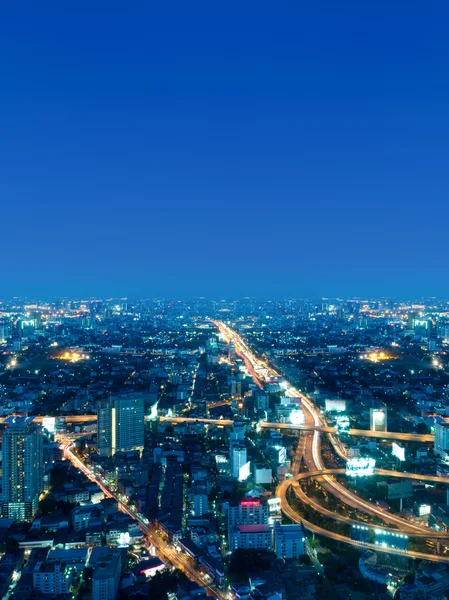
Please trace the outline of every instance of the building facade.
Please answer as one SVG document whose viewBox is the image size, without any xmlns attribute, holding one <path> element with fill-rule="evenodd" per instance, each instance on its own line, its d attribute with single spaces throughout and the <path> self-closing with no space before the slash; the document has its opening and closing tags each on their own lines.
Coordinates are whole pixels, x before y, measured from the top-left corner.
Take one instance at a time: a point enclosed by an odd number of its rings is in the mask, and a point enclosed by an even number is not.
<svg viewBox="0 0 449 600">
<path fill-rule="evenodd" d="M 144 447 L 144 400 L 142 396 L 138 394 L 127 394 L 100 401 L 97 408 L 97 449 L 100 454 L 107 456 L 112 456 L 118 452 L 125 452 L 137 450 L 142 451 Z"/>
<path fill-rule="evenodd" d="M 7 427 L 3 434 L 2 445 L 3 458 L 2 463 L 2 516 L 19 521 L 31 521 L 37 509 L 39 496 L 43 490 L 43 447 L 42 436 L 33 422 L 33 418 L 23 417 L 11 417 L 6 420 Z"/>
<path fill-rule="evenodd" d="M 280 558 L 297 558 L 306 553 L 306 538 L 305 533 L 301 525 L 294 524 L 290 525 L 283 525 L 276 522 L 274 525 L 274 544 L 276 555 Z"/>
</svg>

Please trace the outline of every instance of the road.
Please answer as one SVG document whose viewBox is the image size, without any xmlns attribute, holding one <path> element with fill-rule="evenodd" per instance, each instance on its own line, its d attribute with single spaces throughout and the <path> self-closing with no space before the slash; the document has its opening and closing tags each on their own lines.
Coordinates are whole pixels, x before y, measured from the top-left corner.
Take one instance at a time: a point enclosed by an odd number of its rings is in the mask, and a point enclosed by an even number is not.
<svg viewBox="0 0 449 600">
<path fill-rule="evenodd" d="M 319 473 L 323 480 L 323 487 L 343 502 L 372 516 L 376 516 L 398 528 L 405 528 L 409 531 L 414 531 L 418 534 L 425 533 L 427 537 L 432 537 L 424 527 L 408 523 L 403 519 L 385 511 L 355 495 L 333 478 L 335 471 L 325 469 L 321 453 L 321 435 L 325 433 L 330 434 L 330 440 L 335 451 L 341 458 L 346 458 L 344 449 L 339 443 L 336 430 L 328 426 L 319 410 L 307 396 L 286 382 L 286 395 L 300 398 L 305 416 L 305 424 L 301 426 L 292 426 L 288 424 L 276 424 L 278 429 L 294 429 L 313 430 L 312 435 L 307 436 L 301 449 L 302 457 L 310 472 Z M 285 494 L 287 490 L 292 484 L 293 479 L 288 479 L 278 487 L 278 494 L 281 498 L 282 511 L 295 522 L 302 522 L 310 530 L 336 540 L 360 547 L 361 543 L 353 541 L 349 538 L 324 529 L 306 521 L 297 515 L 287 502 Z M 419 437 L 415 434 L 350 430 L 353 435 L 363 435 L 369 437 L 380 437 L 384 439 L 399 439 L 411 441 L 429 442 L 433 440 L 433 436 Z M 244 352 L 246 345 L 240 342 L 240 336 L 234 331 L 220 322 L 214 322 L 228 340 L 232 339 L 238 352 Z M 421 553 L 408 553 L 408 555 L 440 562 L 449 562 L 449 558 Z M 423 476 L 401 473 L 393 476 L 407 476 L 411 479 L 423 480 Z M 377 550 L 380 548 L 373 544 L 362 544 L 367 548 Z M 378 474 L 391 475 L 389 471 L 378 470 Z M 442 482 L 441 478 L 430 476 L 430 480 Z M 271 427 L 275 425 L 271 423 L 261 424 L 261 426 Z M 247 359 L 252 361 L 254 356 L 251 352 Z M 344 469 L 336 472 L 345 473 Z M 303 476 L 298 474 L 294 479 Z M 279 373 L 275 374 L 280 377 Z"/>
<path fill-rule="evenodd" d="M 333 475 L 345 475 L 345 469 L 327 469 L 323 471 L 307 472 L 299 474 L 288 480 L 289 485 L 287 488 L 291 486 L 297 496 L 301 501 L 306 503 L 321 514 L 332 519 L 351 524 L 360 524 L 360 521 L 354 520 L 329 510 L 309 496 L 307 496 L 300 486 L 296 485 L 297 482 L 313 477 L 317 478 L 322 477 L 326 474 Z M 438 532 L 421 525 L 416 525 L 394 515 L 384 510 L 379 508 L 378 516 L 383 520 L 397 526 L 396 530 L 382 527 L 383 530 L 394 532 L 402 532 L 414 537 L 441 539 L 449 539 L 449 533 Z M 433 476 L 418 475 L 380 469 L 376 469 L 375 474 L 388 477 L 394 477 L 429 482 L 449 484 L 449 478 L 444 478 Z M 373 528 L 379 528 L 379 525 L 364 523 L 364 525 Z M 367 503 L 371 511 L 373 505 Z M 339 499 L 344 503 L 344 498 Z"/>
<path fill-rule="evenodd" d="M 381 432 L 368 430 L 350 429 L 348 433 L 352 436 L 373 438 L 389 440 L 409 441 L 423 443 L 433 443 L 435 436 L 428 434 L 428 435 L 398 432 Z M 271 422 L 265 422 L 261 421 L 259 424 L 261 428 L 270 429 L 308 431 L 318 431 L 330 434 L 337 435 L 337 428 L 321 424 L 317 424 L 314 422 L 297 425 L 287 423 Z M 209 425 L 226 426 L 233 426 L 234 420 L 228 420 L 186 417 L 181 416 L 175 417 L 165 417 L 161 416 L 160 421 L 170 421 L 174 423 L 188 423 L 201 422 Z M 69 415 L 61 416 L 67 424 L 84 424 L 96 422 L 97 418 L 96 414 L 89 415 Z M 34 416 L 34 421 L 41 424 L 47 416 L 42 415 Z M 214 404 L 214 406 L 221 406 L 229 403 L 229 401 L 222 401 Z M 0 423 L 4 422 L 7 417 L 0 417 Z M 151 416 L 145 416 L 145 420 L 150 420 Z M 297 391 L 300 397 L 304 398 L 301 393 Z"/>
<path fill-rule="evenodd" d="M 287 479 L 278 486 L 277 494 L 281 499 L 281 510 L 286 516 L 294 522 L 303 524 L 306 529 L 327 538 L 363 549 L 379 552 L 385 552 L 389 554 L 398 554 L 410 558 L 426 560 L 434 562 L 449 564 L 449 557 L 412 551 L 405 551 L 390 547 L 384 547 L 375 544 L 357 541 L 350 538 L 325 529 L 314 524 L 300 517 L 290 506 L 285 498 L 286 492 L 283 488 L 287 488 L 292 484 L 292 480 Z"/>
<path fill-rule="evenodd" d="M 349 429 L 349 435 L 383 439 L 390 439 L 406 441 L 413 441 L 421 443 L 428 443 L 433 442 L 435 436 L 431 435 L 414 434 L 398 432 L 380 432 L 367 430 Z M 335 436 L 337 433 L 337 428 L 324 425 L 317 425 L 313 422 L 300 425 L 296 425 L 285 423 L 260 421 L 258 424 L 263 429 L 273 429 L 293 431 L 317 431 L 330 434 Z M 234 420 L 200 418 L 179 416 L 177 417 L 160 417 L 160 421 L 167 421 L 175 423 L 201 423 L 225 427 L 234 425 Z"/>
<path fill-rule="evenodd" d="M 165 562 L 169 561 L 177 568 L 181 570 L 193 581 L 202 587 L 206 588 L 208 595 L 216 597 L 219 600 L 227 600 L 228 596 L 224 593 L 219 591 L 208 583 L 200 571 L 191 564 L 191 559 L 175 549 L 172 545 L 168 544 L 159 531 L 154 527 L 150 525 L 136 512 L 129 507 L 116 493 L 103 483 L 100 477 L 96 474 L 87 466 L 73 453 L 69 444 L 67 444 L 64 450 L 65 457 L 88 478 L 99 486 L 102 490 L 106 497 L 113 498 L 117 501 L 119 508 L 138 522 L 141 529 L 151 543 L 158 548 L 158 556 Z"/>
</svg>

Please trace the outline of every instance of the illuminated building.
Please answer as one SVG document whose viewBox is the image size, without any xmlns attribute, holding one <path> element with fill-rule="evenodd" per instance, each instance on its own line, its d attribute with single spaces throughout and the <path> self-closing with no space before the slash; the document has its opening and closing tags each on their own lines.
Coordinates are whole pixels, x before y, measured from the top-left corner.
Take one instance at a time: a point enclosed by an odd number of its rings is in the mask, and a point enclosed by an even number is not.
<svg viewBox="0 0 449 600">
<path fill-rule="evenodd" d="M 115 398 L 113 397 L 99 402 L 97 409 L 98 424 L 97 429 L 97 449 L 100 455 L 112 456 L 117 452 L 125 452 L 138 450 L 142 451 L 144 447 L 144 398 L 138 394 L 127 394 Z"/>
<path fill-rule="evenodd" d="M 279 523 L 274 523 L 274 543 L 276 555 L 280 558 L 297 558 L 302 555 L 306 554 L 306 539 L 304 530 L 302 526 L 297 524 L 283 525 Z"/>
<path fill-rule="evenodd" d="M 240 442 L 236 442 L 231 445 L 230 449 L 231 459 L 231 475 L 236 479 L 240 479 L 240 471 L 247 463 L 247 450 L 244 444 Z"/>
<path fill-rule="evenodd" d="M 270 526 L 265 524 L 252 524 L 250 525 L 237 525 L 231 535 L 231 548 L 233 552 L 239 548 L 246 549 L 268 550 L 272 550 L 272 530 Z"/>
<path fill-rule="evenodd" d="M 268 394 L 264 391 L 259 389 L 255 389 L 257 390 L 254 390 L 253 395 L 255 398 L 256 406 L 257 410 L 261 412 L 266 411 L 269 409 L 269 399 Z"/>
<path fill-rule="evenodd" d="M 447 421 L 441 417 L 436 417 L 435 419 L 434 436 L 434 452 L 441 456 L 445 456 L 449 448 L 449 421 Z"/>
<path fill-rule="evenodd" d="M 268 524 L 269 514 L 269 509 L 268 504 L 264 503 L 259 500 L 243 500 L 237 505 L 233 506 L 229 506 L 228 513 L 228 528 L 230 532 L 239 524 L 245 525 L 250 524 Z"/>
<path fill-rule="evenodd" d="M 46 562 L 37 562 L 33 572 L 33 588 L 45 595 L 49 595 L 68 594 L 72 585 L 73 573 L 73 568 L 65 564 Z"/>
<path fill-rule="evenodd" d="M 346 408 L 346 400 L 342 399 L 326 399 L 325 402 L 325 408 L 326 412 L 345 412 Z"/>
<path fill-rule="evenodd" d="M 39 496 L 43 489 L 43 450 L 42 437 L 32 419 L 27 417 L 10 417 L 7 421 L 7 429 L 3 432 L 2 445 L 3 450 L 2 473 L 2 516 L 19 521 L 30 521 L 35 513 L 37 508 Z"/>
<path fill-rule="evenodd" d="M 240 380 L 236 380 L 235 378 L 232 378 L 231 382 L 231 386 L 230 393 L 233 398 L 240 397 L 242 396 L 242 384 Z"/>
<path fill-rule="evenodd" d="M 236 354 L 235 345 L 233 341 L 231 340 L 230 340 L 228 348 L 228 359 L 231 363 L 235 362 Z"/>
<path fill-rule="evenodd" d="M 387 409 L 385 408 L 377 409 L 379 408 L 371 408 L 370 411 L 370 430 L 372 431 L 387 432 Z"/>
<path fill-rule="evenodd" d="M 255 481 L 256 485 L 263 484 L 271 485 L 272 481 L 272 469 L 266 465 L 262 463 L 256 463 L 254 466 L 254 471 Z"/>
</svg>

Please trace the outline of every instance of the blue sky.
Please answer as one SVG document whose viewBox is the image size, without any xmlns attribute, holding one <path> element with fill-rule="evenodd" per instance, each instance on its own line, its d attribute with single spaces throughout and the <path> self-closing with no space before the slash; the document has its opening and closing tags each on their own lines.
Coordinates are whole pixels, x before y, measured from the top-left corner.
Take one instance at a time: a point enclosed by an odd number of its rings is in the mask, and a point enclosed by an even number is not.
<svg viewBox="0 0 449 600">
<path fill-rule="evenodd" d="M 206 296 L 439 295 L 449 295 L 447 260 L 449 165 L 449 6 L 444 2 L 376 2 L 217 3 L 5 2 L 0 9 L 0 192 L 3 256 L 0 295 L 53 295 Z"/>
</svg>

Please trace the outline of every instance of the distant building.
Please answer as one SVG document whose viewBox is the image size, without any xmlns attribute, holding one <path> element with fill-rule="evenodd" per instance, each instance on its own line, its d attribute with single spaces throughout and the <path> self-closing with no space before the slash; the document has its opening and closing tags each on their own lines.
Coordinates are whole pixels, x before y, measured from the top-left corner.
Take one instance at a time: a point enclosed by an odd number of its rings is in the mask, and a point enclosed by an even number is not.
<svg viewBox="0 0 449 600">
<path fill-rule="evenodd" d="M 302 526 L 297 524 L 287 525 L 283 525 L 276 522 L 274 525 L 274 546 L 276 554 L 279 558 L 297 558 L 306 553 L 306 539 L 304 530 Z"/>
<path fill-rule="evenodd" d="M 254 466 L 254 471 L 255 483 L 259 485 L 259 484 L 263 484 L 268 485 L 272 483 L 272 469 L 266 465 L 257 462 Z"/>
<path fill-rule="evenodd" d="M 208 503 L 208 497 L 206 487 L 202 485 L 198 485 L 195 490 L 194 495 L 194 516 L 200 516 L 208 512 L 209 508 Z"/>
<path fill-rule="evenodd" d="M 372 431 L 387 432 L 387 407 L 383 408 L 370 408 L 370 430 Z"/>
<path fill-rule="evenodd" d="M 115 397 L 100 401 L 97 408 L 97 447 L 99 454 L 107 456 L 112 456 L 118 452 L 127 452 L 137 450 L 142 451 L 144 447 L 144 400 L 141 395 L 132 393 Z"/>
<path fill-rule="evenodd" d="M 449 450 L 449 420 L 446 420 L 441 417 L 435 417 L 434 436 L 434 452 L 441 456 L 445 456 Z"/>
<path fill-rule="evenodd" d="M 33 422 L 33 418 L 11 417 L 6 420 L 7 427 L 3 434 L 2 443 L 2 516 L 19 521 L 31 521 L 37 509 L 39 496 L 43 489 L 43 451 L 42 436 Z"/>
<path fill-rule="evenodd" d="M 269 407 L 269 398 L 268 394 L 264 391 L 257 388 L 253 392 L 253 397 L 255 398 L 255 402 L 257 410 L 260 412 L 268 411 Z"/>
<path fill-rule="evenodd" d="M 269 514 L 269 505 L 259 500 L 243 500 L 238 504 L 233 506 L 229 506 L 228 511 L 228 525 L 229 539 L 231 540 L 232 533 L 237 525 L 264 524 L 268 524 Z"/>
<path fill-rule="evenodd" d="M 45 595 L 69 594 L 72 583 L 72 570 L 67 564 L 44 562 L 38 562 L 35 567 L 33 573 L 33 588 L 41 593 Z"/>
<path fill-rule="evenodd" d="M 245 436 L 245 425 L 243 422 L 237 421 L 235 423 L 234 421 L 233 429 L 230 433 L 230 437 L 231 443 L 235 442 L 236 441 L 240 442 L 244 442 Z"/>
<path fill-rule="evenodd" d="M 231 467 L 231 474 L 235 479 L 242 480 L 243 473 L 241 471 L 247 463 L 247 450 L 244 444 L 238 442 L 231 445 L 230 449 Z"/>
<path fill-rule="evenodd" d="M 93 566 L 92 585 L 92 600 L 115 600 L 118 594 L 121 572 L 121 555 L 119 550 L 106 548 L 94 548 L 89 563 Z"/>
<path fill-rule="evenodd" d="M 272 530 L 270 526 L 265 524 L 255 524 L 251 525 L 237 525 L 231 535 L 231 550 L 234 551 L 240 548 L 247 549 L 268 550 L 272 550 Z"/>
</svg>

